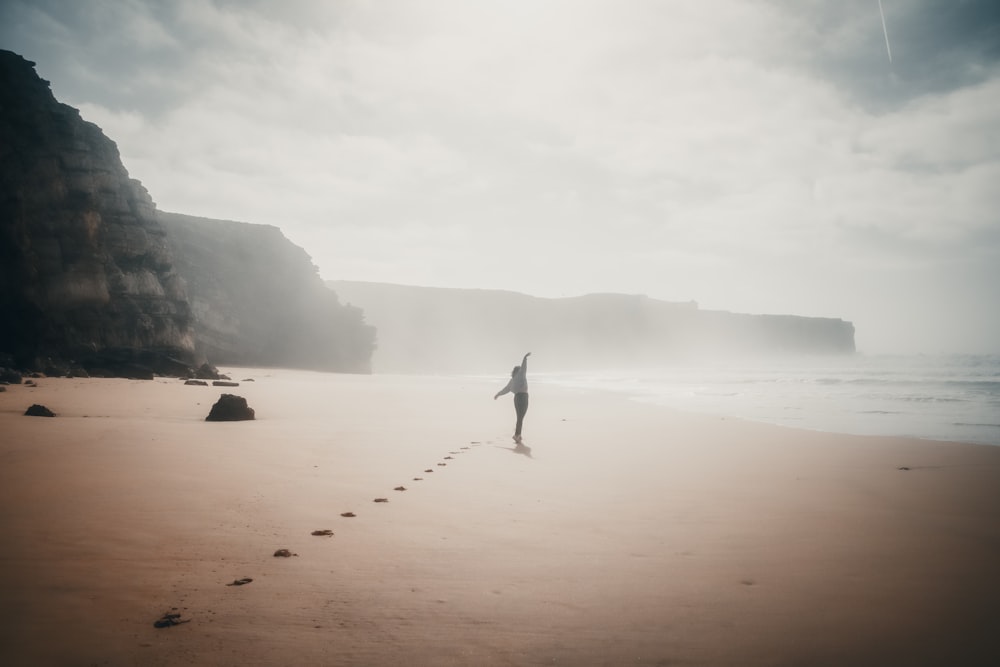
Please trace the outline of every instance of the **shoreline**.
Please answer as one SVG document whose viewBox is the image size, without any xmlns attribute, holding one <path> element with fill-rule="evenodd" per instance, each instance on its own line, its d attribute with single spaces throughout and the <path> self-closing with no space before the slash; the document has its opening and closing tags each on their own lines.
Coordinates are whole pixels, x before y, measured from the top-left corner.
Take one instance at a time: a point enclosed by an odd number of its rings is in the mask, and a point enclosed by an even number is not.
<svg viewBox="0 0 1000 667">
<path fill-rule="evenodd" d="M 0 557 L 0 589 L 8 602 L 0 613 L 0 660 L 6 664 L 242 664 L 588 665 L 633 663 L 781 665 L 994 664 L 1000 656 L 992 636 L 995 600 L 1000 593 L 1000 450 L 992 446 L 886 437 L 848 436 L 682 412 L 613 395 L 534 384 L 521 452 L 510 440 L 514 409 L 505 400 L 492 401 L 496 383 L 476 378 L 358 375 L 239 368 L 226 371 L 240 387 L 196 387 L 168 377 L 147 381 L 40 378 L 38 388 L 12 387 L 0 394 L 0 517 L 8 545 Z M 221 392 L 243 395 L 258 414 L 253 422 L 205 423 L 208 410 Z M 174 607 L 189 624 L 158 629 L 152 623 Z M 30 403 L 46 404 L 57 418 L 22 417 Z M 254 580 L 245 586 L 226 586 L 243 576 Z M 299 556 L 275 558 L 282 547 Z"/>
<path fill-rule="evenodd" d="M 997 419 L 1000 360 L 996 355 L 942 355 L 934 358 L 903 356 L 874 358 L 847 363 L 819 362 L 762 364 L 760 360 L 734 365 L 684 365 L 671 368 L 650 369 L 636 374 L 619 372 L 597 373 L 550 373 L 542 380 L 560 386 L 614 391 L 639 401 L 696 414 L 735 417 L 793 428 L 841 434 L 896 437 L 1000 446 L 1000 423 Z"/>
</svg>

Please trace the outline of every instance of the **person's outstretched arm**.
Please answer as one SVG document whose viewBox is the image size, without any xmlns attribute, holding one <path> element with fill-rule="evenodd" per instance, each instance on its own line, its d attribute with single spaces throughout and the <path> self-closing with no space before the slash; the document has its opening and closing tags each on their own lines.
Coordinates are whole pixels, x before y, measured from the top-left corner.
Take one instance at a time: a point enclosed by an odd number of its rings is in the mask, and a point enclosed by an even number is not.
<svg viewBox="0 0 1000 667">
<path fill-rule="evenodd" d="M 531 353 L 529 352 L 524 355 L 520 368 L 521 368 L 521 372 L 522 375 L 526 375 L 527 367 L 527 360 Z"/>
<path fill-rule="evenodd" d="M 494 395 L 494 401 L 500 396 L 510 392 L 513 384 L 513 379 L 511 379 L 503 389 L 498 392 Z"/>
</svg>

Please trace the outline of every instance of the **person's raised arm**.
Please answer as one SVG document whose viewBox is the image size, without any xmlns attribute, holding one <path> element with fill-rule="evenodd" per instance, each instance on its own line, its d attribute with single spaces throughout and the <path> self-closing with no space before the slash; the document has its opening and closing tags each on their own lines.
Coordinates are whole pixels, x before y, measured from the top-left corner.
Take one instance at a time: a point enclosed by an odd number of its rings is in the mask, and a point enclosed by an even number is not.
<svg viewBox="0 0 1000 667">
<path fill-rule="evenodd" d="M 527 367 L 527 363 L 528 357 L 532 354 L 529 352 L 524 355 L 521 365 L 521 374 L 526 376 Z"/>
</svg>

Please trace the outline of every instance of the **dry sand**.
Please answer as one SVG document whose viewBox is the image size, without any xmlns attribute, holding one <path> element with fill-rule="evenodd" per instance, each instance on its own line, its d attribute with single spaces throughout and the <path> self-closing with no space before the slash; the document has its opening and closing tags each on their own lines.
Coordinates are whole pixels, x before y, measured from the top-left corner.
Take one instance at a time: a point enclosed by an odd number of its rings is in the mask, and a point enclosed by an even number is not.
<svg viewBox="0 0 1000 667">
<path fill-rule="evenodd" d="M 529 451 L 516 451 L 509 438 L 514 414 L 508 397 L 490 400 L 501 384 L 468 379 L 333 375 L 278 370 L 236 369 L 234 379 L 255 378 L 234 389 L 185 386 L 178 380 L 38 379 L 38 387 L 15 386 L 0 394 L 0 665 L 1000 665 L 1000 448 L 798 431 L 728 419 L 683 414 L 606 395 L 534 385 L 525 431 Z M 254 422 L 212 423 L 203 420 L 220 393 L 239 393 L 258 413 Z M 189 623 L 158 630 L 152 623 L 171 609 Z M 57 418 L 22 417 L 32 402 L 51 407 Z M 280 547 L 299 555 L 276 559 Z M 246 576 L 252 584 L 226 586 Z"/>
</svg>

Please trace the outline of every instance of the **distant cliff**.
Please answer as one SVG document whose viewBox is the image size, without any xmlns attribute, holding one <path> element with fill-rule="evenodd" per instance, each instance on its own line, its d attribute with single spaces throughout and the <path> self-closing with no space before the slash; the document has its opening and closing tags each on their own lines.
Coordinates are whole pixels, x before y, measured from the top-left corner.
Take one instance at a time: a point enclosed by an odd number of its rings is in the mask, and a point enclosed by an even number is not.
<svg viewBox="0 0 1000 667">
<path fill-rule="evenodd" d="M 549 370 L 578 370 L 639 367 L 721 357 L 851 354 L 855 351 L 853 324 L 842 320 L 781 315 L 752 315 L 700 310 L 694 303 L 671 303 L 636 295 L 594 294 L 574 298 L 546 299 L 502 291 L 433 288 L 331 280 L 327 283 L 344 301 L 363 308 L 369 321 L 378 329 L 378 347 L 372 363 L 376 372 L 493 372 L 517 361 L 524 352 L 533 351 Z"/>
<path fill-rule="evenodd" d="M 369 372 L 375 334 L 359 309 L 343 306 L 324 284 L 306 251 L 290 242 L 277 227 L 194 217 L 161 211 L 156 214 L 167 233 L 177 271 L 183 277 L 194 316 L 196 351 L 216 364 L 282 366 L 353 372 Z"/>
<path fill-rule="evenodd" d="M 41 367 L 70 360 L 92 367 L 113 367 L 114 374 L 127 374 L 135 365 L 160 370 L 193 362 L 194 342 L 191 315 L 181 281 L 173 269 L 163 231 L 155 218 L 153 201 L 139 182 L 128 177 L 115 144 L 95 125 L 81 119 L 77 110 L 56 101 L 47 82 L 36 76 L 32 63 L 9 51 L 0 51 L 0 323 L 0 355 L 20 367 Z"/>
<path fill-rule="evenodd" d="M 82 120 L 77 110 L 58 102 L 30 62 L 13 53 L 0 50 L 0 365 L 49 373 L 86 372 L 93 374 L 150 377 L 153 373 L 182 374 L 200 363 L 285 366 L 355 372 L 369 370 L 374 334 L 358 309 L 343 307 L 321 281 L 308 255 L 273 227 L 203 219 L 157 212 L 149 194 L 137 180 L 130 179 L 115 145 L 96 125 Z"/>
</svg>

